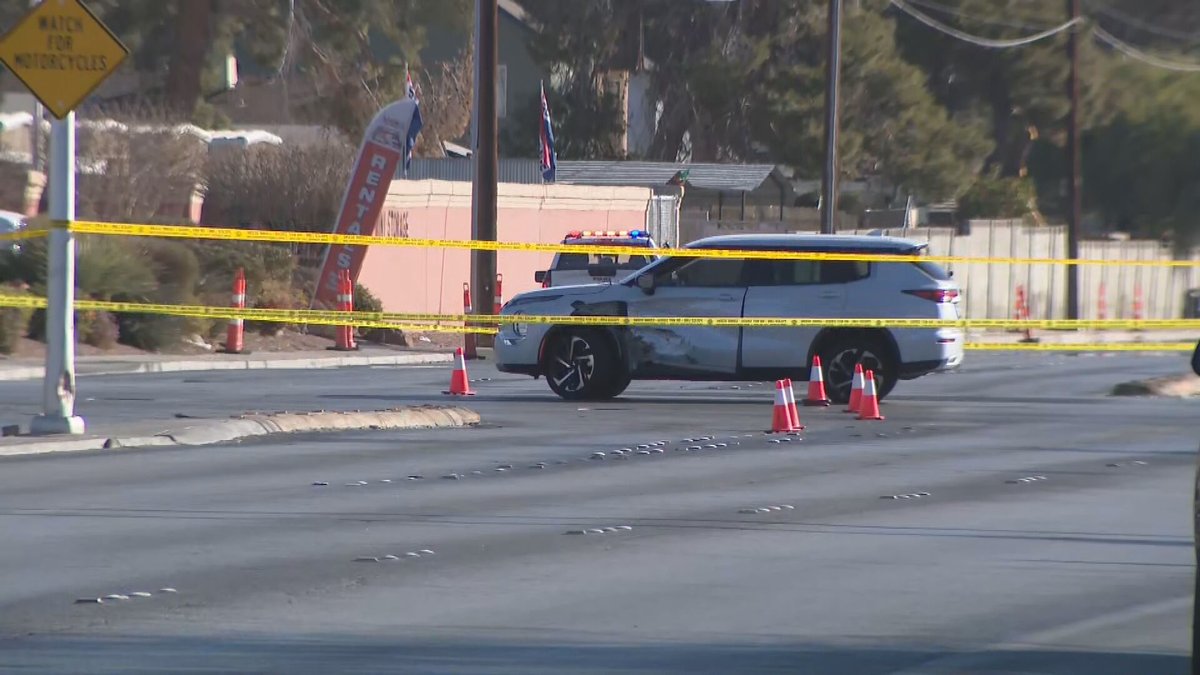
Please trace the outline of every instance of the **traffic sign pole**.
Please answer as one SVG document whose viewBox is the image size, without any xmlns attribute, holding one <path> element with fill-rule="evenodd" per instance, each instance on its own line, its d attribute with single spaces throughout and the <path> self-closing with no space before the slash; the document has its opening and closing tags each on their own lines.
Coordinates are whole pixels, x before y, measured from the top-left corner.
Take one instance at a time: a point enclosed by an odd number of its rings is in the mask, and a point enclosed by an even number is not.
<svg viewBox="0 0 1200 675">
<path fill-rule="evenodd" d="M 74 415 L 76 387 L 75 376 L 74 282 L 75 260 L 75 245 L 72 233 L 65 225 L 75 219 L 75 116 L 72 111 L 62 119 L 54 119 L 51 124 L 49 183 L 50 195 L 49 214 L 54 226 L 48 237 L 48 279 L 46 321 L 46 335 L 47 345 L 43 394 L 44 412 L 32 420 L 31 433 L 36 435 L 57 434 L 82 434 L 85 429 L 84 419 Z"/>
</svg>

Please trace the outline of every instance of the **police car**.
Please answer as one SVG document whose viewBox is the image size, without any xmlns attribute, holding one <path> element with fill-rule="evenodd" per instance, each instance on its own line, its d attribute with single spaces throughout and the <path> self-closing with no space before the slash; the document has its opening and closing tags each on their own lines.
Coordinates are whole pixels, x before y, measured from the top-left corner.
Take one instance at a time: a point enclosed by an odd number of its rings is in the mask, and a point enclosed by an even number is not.
<svg viewBox="0 0 1200 675">
<path fill-rule="evenodd" d="M 821 324 L 820 319 L 856 318 L 953 320 L 959 318 L 960 289 L 943 268 L 922 258 L 927 244 L 906 239 L 872 236 L 778 234 L 717 236 L 687 244 L 687 249 L 702 249 L 896 255 L 901 260 L 881 262 L 795 259 L 666 256 L 611 283 L 555 287 L 520 294 L 504 306 L 494 351 L 499 371 L 546 377 L 550 390 L 567 400 L 606 399 L 619 395 L 633 379 L 768 381 L 786 377 L 806 381 L 813 356 L 820 355 L 828 393 L 835 402 L 847 402 L 856 363 L 876 373 L 879 397 L 885 397 L 899 381 L 958 366 L 963 359 L 964 337 L 961 329 L 941 326 L 916 328 L 848 328 Z M 521 316 L 697 317 L 746 318 L 792 317 L 817 319 L 813 324 L 790 327 L 726 326 L 684 322 L 644 326 L 591 326 L 523 321 Z"/>
<path fill-rule="evenodd" d="M 620 255 L 604 254 L 556 253 L 549 270 L 535 272 L 535 281 L 545 288 L 586 284 L 611 284 L 615 278 L 624 276 L 658 259 L 657 246 L 648 233 L 642 230 L 625 231 L 574 231 L 567 234 L 562 243 L 574 245 L 620 246 L 630 248 L 629 253 Z"/>
</svg>

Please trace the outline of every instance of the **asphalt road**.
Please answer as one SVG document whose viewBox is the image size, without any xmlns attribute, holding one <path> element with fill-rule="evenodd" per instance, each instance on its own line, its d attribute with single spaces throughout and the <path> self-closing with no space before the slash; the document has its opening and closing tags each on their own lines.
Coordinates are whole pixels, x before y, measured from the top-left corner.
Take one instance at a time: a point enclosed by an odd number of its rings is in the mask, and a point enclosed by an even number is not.
<svg viewBox="0 0 1200 675">
<path fill-rule="evenodd" d="M 474 429 L 288 437 L 226 446 L 5 459 L 0 462 L 0 672 L 485 673 L 678 672 L 765 673 L 1186 673 L 1192 605 L 1191 490 L 1196 448 L 1195 402 L 1105 397 L 1115 382 L 1186 370 L 1184 356 L 973 355 L 963 371 L 902 384 L 884 406 L 885 422 L 855 422 L 838 410 L 803 410 L 804 440 L 777 444 L 761 432 L 770 421 L 771 391 L 764 385 L 636 382 L 620 400 L 595 405 L 558 402 L 540 382 L 497 374 L 485 364 L 471 364 L 485 425 Z M 83 378 L 80 411 L 98 425 L 165 420 L 176 414 L 222 416 L 236 409 L 354 409 L 442 401 L 447 369 L 409 367 L 312 372 L 222 373 Z M 10 383 L 0 393 L 0 417 L 36 412 L 24 399 L 38 386 Z M 152 595 L 89 605 L 75 600 L 134 591 Z"/>
</svg>

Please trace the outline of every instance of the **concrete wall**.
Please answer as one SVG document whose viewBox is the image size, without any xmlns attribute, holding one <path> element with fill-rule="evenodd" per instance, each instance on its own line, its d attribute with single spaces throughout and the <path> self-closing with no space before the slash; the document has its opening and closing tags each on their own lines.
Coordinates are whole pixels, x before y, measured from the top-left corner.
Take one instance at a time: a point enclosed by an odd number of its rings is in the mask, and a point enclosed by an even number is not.
<svg viewBox="0 0 1200 675">
<path fill-rule="evenodd" d="M 1190 258 L 1198 265 L 1184 268 L 1109 266 L 1080 266 L 1081 319 L 1097 319 L 1099 314 L 1100 284 L 1104 282 L 1107 308 L 1106 319 L 1132 318 L 1135 290 L 1141 287 L 1144 319 L 1180 318 L 1183 312 L 1185 291 L 1200 287 L 1200 251 L 1193 251 Z M 947 265 L 964 291 L 963 307 L 968 318 L 1013 318 L 1017 286 L 1022 285 L 1027 293 L 1031 318 L 1066 318 L 1066 265 L 985 264 L 957 264 Z M 886 234 L 929 242 L 931 254 L 970 257 L 1063 258 L 1066 251 L 1066 231 L 1064 226 L 1030 226 L 1020 221 L 999 220 L 995 221 L 971 221 L 969 234 L 959 234 L 954 227 L 923 227 L 900 230 L 882 230 Z M 1088 240 L 1080 242 L 1080 257 L 1084 259 L 1129 260 L 1173 260 L 1172 250 L 1155 240 L 1109 241 Z M 864 234 L 868 231 L 842 231 Z"/>
<path fill-rule="evenodd" d="M 648 188 L 501 184 L 498 196 L 498 239 L 502 241 L 560 243 L 567 232 L 578 229 L 636 229 L 643 226 L 651 194 Z M 369 249 L 358 281 L 380 298 L 386 311 L 456 313 L 462 312 L 462 283 L 469 280 L 469 250 L 374 246 Z M 392 184 L 375 234 L 403 238 L 470 239 L 471 184 L 463 182 L 395 180 Z M 533 280 L 534 272 L 547 268 L 554 254 L 518 251 L 497 253 L 498 270 L 503 276 L 504 298 L 539 287 Z"/>
<path fill-rule="evenodd" d="M 26 165 L 0 161 L 0 209 L 21 213 L 27 216 L 37 216 L 39 203 L 46 185 L 46 176 L 40 172 L 33 171 Z"/>
</svg>

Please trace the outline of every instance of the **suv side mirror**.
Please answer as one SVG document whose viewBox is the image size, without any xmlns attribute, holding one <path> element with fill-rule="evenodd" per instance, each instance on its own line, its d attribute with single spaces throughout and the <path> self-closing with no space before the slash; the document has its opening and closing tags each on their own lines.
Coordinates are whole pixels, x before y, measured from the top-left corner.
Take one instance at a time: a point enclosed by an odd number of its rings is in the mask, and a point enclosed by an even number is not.
<svg viewBox="0 0 1200 675">
<path fill-rule="evenodd" d="M 655 287 L 655 281 L 652 274 L 643 274 L 636 277 L 636 284 L 646 295 L 653 294 Z"/>
<path fill-rule="evenodd" d="M 543 270 L 539 271 L 535 271 L 534 279 L 536 283 L 540 284 L 544 283 L 546 278 L 547 272 Z"/>
<path fill-rule="evenodd" d="M 588 274 L 593 277 L 615 277 L 618 271 L 615 263 L 600 263 L 588 265 L 587 270 Z"/>
</svg>

